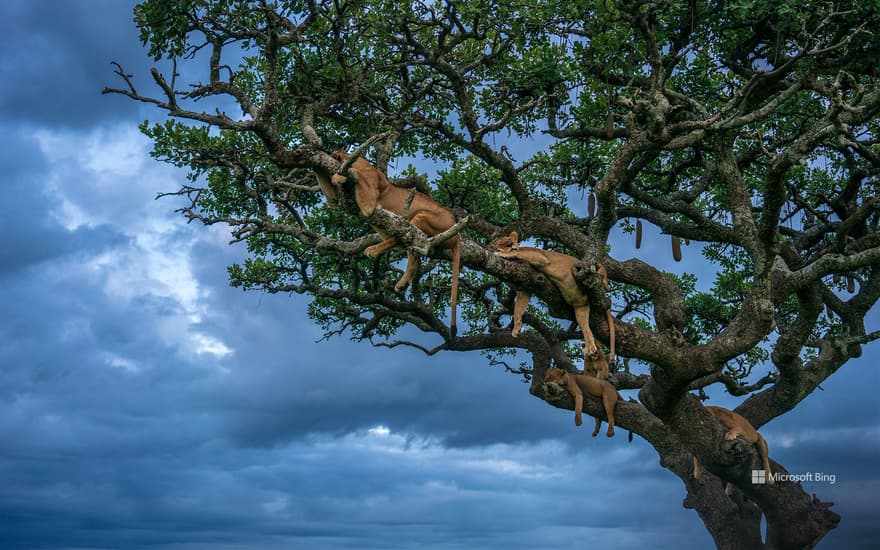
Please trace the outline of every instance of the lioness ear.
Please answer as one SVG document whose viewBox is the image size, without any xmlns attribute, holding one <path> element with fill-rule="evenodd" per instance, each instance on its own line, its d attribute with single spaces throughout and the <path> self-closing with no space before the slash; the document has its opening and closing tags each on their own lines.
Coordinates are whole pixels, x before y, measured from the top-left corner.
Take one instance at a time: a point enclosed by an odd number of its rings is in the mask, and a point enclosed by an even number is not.
<svg viewBox="0 0 880 550">
<path fill-rule="evenodd" d="M 514 245 L 518 245 L 518 234 L 515 230 L 511 232 L 510 237 L 512 240 Z"/>
</svg>

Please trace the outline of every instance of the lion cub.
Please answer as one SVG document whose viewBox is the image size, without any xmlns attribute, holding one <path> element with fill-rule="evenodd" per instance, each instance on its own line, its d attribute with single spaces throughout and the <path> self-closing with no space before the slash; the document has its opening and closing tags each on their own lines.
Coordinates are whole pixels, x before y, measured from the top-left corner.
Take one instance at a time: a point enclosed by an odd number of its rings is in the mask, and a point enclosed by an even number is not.
<svg viewBox="0 0 880 550">
<path fill-rule="evenodd" d="M 548 277 L 556 285 L 566 302 L 574 308 L 576 319 L 582 331 L 584 340 L 583 351 L 585 358 L 593 355 L 598 348 L 589 325 L 590 306 L 588 298 L 578 285 L 572 273 L 572 268 L 579 260 L 569 255 L 537 248 L 519 246 L 517 232 L 513 231 L 510 235 L 497 239 L 488 246 L 499 257 L 524 261 Z M 516 301 L 514 306 L 512 335 L 517 336 L 521 329 L 523 315 L 531 297 L 526 291 L 517 291 Z M 609 375 L 608 364 L 614 362 L 615 352 L 615 332 L 612 314 L 607 310 L 607 320 L 609 327 L 609 343 L 610 353 L 607 361 L 602 361 L 603 369 L 596 375 L 605 380 Z M 609 288 L 607 272 L 601 265 L 597 271 L 602 276 L 605 288 Z"/>
<path fill-rule="evenodd" d="M 583 397 L 584 391 L 593 396 L 601 399 L 608 419 L 608 429 L 606 433 L 608 437 L 614 436 L 614 409 L 619 397 L 617 390 L 609 382 L 584 374 L 573 374 L 558 368 L 549 368 L 544 378 L 545 383 L 555 383 L 565 388 L 575 400 L 575 424 L 579 427 L 582 423 Z M 595 421 L 595 428 L 591 436 L 595 437 L 599 432 L 602 420 L 597 417 Z"/>
<path fill-rule="evenodd" d="M 757 444 L 760 456 L 763 463 L 763 468 L 766 473 L 766 484 L 774 484 L 770 468 L 767 443 L 747 419 L 735 412 L 716 406 L 705 406 L 706 410 L 710 413 L 728 430 L 725 436 L 725 440 L 732 440 L 741 435 L 749 444 Z M 694 478 L 699 479 L 703 470 L 696 456 L 693 459 L 694 471 Z M 729 491 L 729 485 L 725 488 Z"/>
</svg>

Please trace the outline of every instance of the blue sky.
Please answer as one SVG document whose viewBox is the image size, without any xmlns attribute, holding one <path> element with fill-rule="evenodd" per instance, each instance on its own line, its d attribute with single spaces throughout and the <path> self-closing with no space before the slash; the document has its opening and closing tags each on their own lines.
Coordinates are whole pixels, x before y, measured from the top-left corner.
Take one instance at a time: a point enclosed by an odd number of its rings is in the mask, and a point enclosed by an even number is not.
<svg viewBox="0 0 880 550">
<path fill-rule="evenodd" d="M 110 61 L 120 61 L 129 72 L 145 75 L 150 67 L 131 21 L 131 3 L 118 1 L 83 0 L 67 2 L 5 2 L 0 9 L 0 166 L 2 170 L 0 293 L 0 548 L 584 548 L 710 548 L 711 542 L 695 513 L 680 506 L 685 490 L 677 478 L 659 466 L 656 452 L 640 438 L 590 438 L 588 428 L 575 429 L 570 415 L 529 396 L 527 385 L 474 354 L 444 354 L 428 358 L 413 350 L 374 349 L 339 337 L 326 342 L 307 318 L 305 297 L 241 292 L 228 286 L 226 266 L 245 257 L 223 229 L 184 224 L 173 199 L 154 200 L 157 192 L 175 190 L 185 175 L 148 157 L 149 143 L 135 128 L 143 119 L 162 120 L 162 115 L 120 97 L 100 95 L 104 85 L 116 85 Z M 844 521 L 826 539 L 826 548 L 870 548 L 878 535 L 880 432 L 876 395 L 878 350 L 876 345 L 841 370 L 797 410 L 763 428 L 772 456 L 794 473 L 819 471 L 836 475 L 836 483 L 805 483 L 807 490 L 834 504 Z M 668 269 L 698 271 L 704 268 L 695 247 L 687 248 L 681 265 L 669 262 L 665 246 L 641 251 Z M 629 238 L 615 239 L 613 254 L 622 259 L 634 254 Z M 717 389 L 709 393 L 730 406 Z M 868 329 L 880 325 L 873 313 Z"/>
</svg>

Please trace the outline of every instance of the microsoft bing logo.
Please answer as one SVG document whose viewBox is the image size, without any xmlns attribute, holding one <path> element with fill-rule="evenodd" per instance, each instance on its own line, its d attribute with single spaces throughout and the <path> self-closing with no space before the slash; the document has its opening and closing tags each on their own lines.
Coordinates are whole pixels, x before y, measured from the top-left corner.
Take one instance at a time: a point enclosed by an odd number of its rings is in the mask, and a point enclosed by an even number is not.
<svg viewBox="0 0 880 550">
<path fill-rule="evenodd" d="M 832 485 L 836 483 L 836 474 L 820 472 L 807 472 L 800 474 L 795 474 L 776 472 L 769 472 L 763 470 L 751 470 L 751 478 L 752 484 L 758 484 L 763 485 L 769 482 L 796 482 L 800 483 L 805 482 L 824 482 Z"/>
</svg>

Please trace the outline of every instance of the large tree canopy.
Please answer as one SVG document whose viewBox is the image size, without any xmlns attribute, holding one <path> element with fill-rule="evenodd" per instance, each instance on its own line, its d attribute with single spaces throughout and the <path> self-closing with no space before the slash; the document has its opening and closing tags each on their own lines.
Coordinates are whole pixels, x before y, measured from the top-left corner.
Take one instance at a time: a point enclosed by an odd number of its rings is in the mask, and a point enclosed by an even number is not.
<svg viewBox="0 0 880 550">
<path fill-rule="evenodd" d="M 720 548 L 761 547 L 761 513 L 767 517 L 767 548 L 811 548 L 840 518 L 795 483 L 752 485 L 748 473 L 758 454 L 742 442 L 724 442 L 724 431 L 699 403 L 714 384 L 745 399 L 736 410 L 759 427 L 794 407 L 878 335 L 864 327 L 865 315 L 880 297 L 880 202 L 878 198 L 880 85 L 880 9 L 875 2 L 778 0 L 670 1 L 628 0 L 533 2 L 340 0 L 336 1 L 148 0 L 135 8 L 135 20 L 158 65 L 148 86 L 117 65 L 121 86 L 104 90 L 155 105 L 171 119 L 141 127 L 155 142 L 154 157 L 189 170 L 191 185 L 171 194 L 187 198 L 181 211 L 191 220 L 230 225 L 235 241 L 246 241 L 250 258 L 230 268 L 231 283 L 249 289 L 312 295 L 308 314 L 330 334 L 344 334 L 379 346 L 417 346 L 427 353 L 481 350 L 491 362 L 503 363 L 515 348 L 531 356 L 531 363 L 509 368 L 530 380 L 532 393 L 559 407 L 573 407 L 568 395 L 549 395 L 541 381 L 548 366 L 572 369 L 582 360 L 573 313 L 552 283 L 525 264 L 500 258 L 487 251 L 485 243 L 514 229 L 537 245 L 583 259 L 574 271 L 593 301 L 592 325 L 599 338 L 607 341 L 606 307 L 614 311 L 618 353 L 625 359 L 611 379 L 619 389 L 638 389 L 639 401 L 619 402 L 617 421 L 655 446 L 663 465 L 682 479 L 689 494 L 684 504 L 698 512 Z M 355 149 L 403 185 L 418 186 L 470 222 L 463 232 L 461 302 L 465 331 L 455 338 L 447 330 L 449 255 L 443 248 L 431 252 L 408 290 L 395 294 L 400 254 L 367 258 L 362 251 L 379 240 L 369 226 L 380 227 L 411 247 L 430 248 L 430 242 L 403 219 L 379 209 L 365 221 L 349 196 L 340 209 L 329 208 L 315 183 L 314 172 L 333 173 L 340 167 L 328 152 Z M 712 280 L 699 281 L 694 274 L 665 272 L 638 258 L 620 258 L 608 238 L 612 230 L 632 233 L 637 225 L 649 227 L 645 239 L 690 241 L 686 254 L 704 254 Z M 513 288 L 537 295 L 518 339 L 510 335 Z M 594 274 L 596 265 L 605 265 L 613 287 L 607 293 Z M 713 475 L 694 480 L 690 465 L 695 455 Z M 600 402 L 587 400 L 589 414 L 603 415 Z M 588 195 L 597 210 L 584 215 Z M 725 496 L 722 479 L 736 487 Z"/>
</svg>

